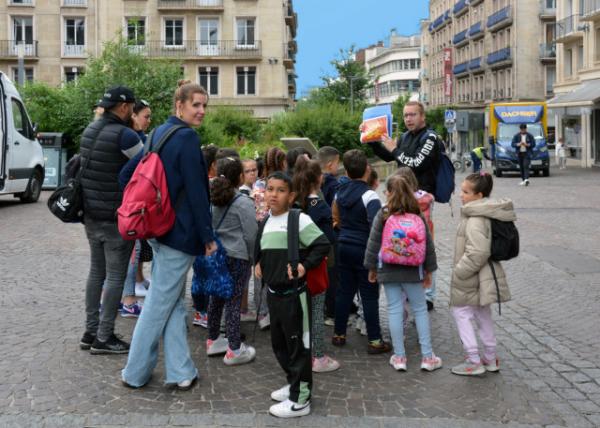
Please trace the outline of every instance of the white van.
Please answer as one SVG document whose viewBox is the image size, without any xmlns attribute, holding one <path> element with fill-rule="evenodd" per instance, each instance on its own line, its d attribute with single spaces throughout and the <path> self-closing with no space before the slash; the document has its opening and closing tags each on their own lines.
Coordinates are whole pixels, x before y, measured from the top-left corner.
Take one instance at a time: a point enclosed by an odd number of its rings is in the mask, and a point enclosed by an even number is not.
<svg viewBox="0 0 600 428">
<path fill-rule="evenodd" d="M 35 136 L 35 132 L 21 98 L 14 85 L 4 73 L 0 72 L 0 139 L 0 195 L 11 194 L 20 198 L 22 202 L 36 202 L 39 198 L 44 177 L 44 161 L 42 148 Z"/>
</svg>

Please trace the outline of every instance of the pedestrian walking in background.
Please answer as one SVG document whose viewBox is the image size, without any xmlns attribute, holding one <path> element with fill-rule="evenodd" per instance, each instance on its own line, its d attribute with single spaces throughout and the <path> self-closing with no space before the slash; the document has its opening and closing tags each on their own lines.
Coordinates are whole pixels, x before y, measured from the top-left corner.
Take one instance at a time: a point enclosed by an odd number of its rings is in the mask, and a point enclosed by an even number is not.
<svg viewBox="0 0 600 428">
<path fill-rule="evenodd" d="M 522 182 L 518 185 L 525 186 L 529 186 L 529 177 L 531 158 L 535 144 L 536 146 L 535 139 L 532 134 L 527 132 L 527 124 L 522 124 L 519 126 L 520 132 L 514 135 L 511 145 L 517 152 L 520 171 Z"/>
<path fill-rule="evenodd" d="M 200 147 L 198 135 L 192 127 L 200 126 L 204 118 L 208 101 L 208 94 L 202 86 L 186 81 L 180 81 L 174 95 L 174 115 L 154 131 L 154 141 L 159 141 L 162 135 L 174 126 L 182 126 L 165 143 L 159 155 L 163 163 L 170 196 L 176 216 L 173 228 L 163 236 L 150 240 L 154 255 L 151 286 L 145 301 L 144 308 L 135 327 L 128 362 L 122 373 L 122 379 L 125 385 L 138 389 L 147 384 L 157 363 L 159 344 L 162 337 L 164 354 L 166 383 L 182 390 L 190 389 L 198 378 L 198 372 L 191 358 L 187 337 L 185 294 L 185 286 L 187 274 L 196 256 L 202 254 L 211 255 L 216 249 L 209 206 L 209 187 L 207 169 Z M 127 182 L 142 156 L 140 152 L 122 172 L 123 180 Z"/>
<path fill-rule="evenodd" d="M 482 167 L 482 163 L 483 159 L 491 160 L 492 159 L 488 156 L 487 149 L 482 146 L 473 149 L 470 154 L 473 165 L 473 172 L 479 172 Z"/>
<path fill-rule="evenodd" d="M 556 163 L 560 170 L 561 169 L 566 169 L 566 160 L 567 162 L 566 152 L 567 148 L 564 141 L 564 138 L 560 137 L 557 143 L 556 142 L 555 153 Z"/>
<path fill-rule="evenodd" d="M 121 204 L 123 195 L 119 182 L 119 173 L 128 160 L 140 152 L 143 146 L 138 135 L 128 126 L 133 110 L 135 99 L 133 91 L 123 86 L 109 88 L 98 105 L 105 110 L 99 119 L 92 122 L 83 132 L 80 145 L 81 165 L 85 167 L 81 180 L 83 198 L 85 230 L 90 247 L 90 269 L 87 281 L 85 297 L 86 315 L 86 330 L 80 342 L 81 349 L 90 349 L 92 354 L 117 353 L 127 353 L 130 345 L 114 335 L 114 325 L 121 299 L 129 261 L 134 242 L 123 240 L 118 230 L 116 211 Z"/>
<path fill-rule="evenodd" d="M 394 175 L 389 178 L 386 186 L 387 194 L 387 203 L 377 214 L 374 220 L 365 254 L 364 265 L 369 272 L 369 281 L 375 285 L 378 281 L 382 283 L 387 297 L 389 324 L 394 352 L 390 359 L 390 365 L 396 370 L 407 371 L 407 361 L 404 343 L 404 304 L 406 295 L 414 315 L 422 357 L 421 370 L 433 371 L 442 367 L 442 360 L 434 354 L 432 348 L 430 326 L 424 287 L 431 282 L 431 275 L 437 268 L 437 264 L 434 244 L 425 218 L 414 195 L 413 187 L 405 177 Z M 402 250 L 409 251 L 418 238 L 420 243 L 425 239 L 425 250 L 423 262 L 417 265 L 387 262 L 386 263 L 380 253 L 386 249 L 384 229 L 388 221 L 393 221 L 393 216 L 412 214 L 411 219 L 421 223 L 421 229 L 425 232 L 425 236 L 417 237 L 407 233 L 406 238 L 414 241 L 405 241 Z"/>
<path fill-rule="evenodd" d="M 491 303 L 510 301 L 510 294 L 505 274 L 500 262 L 490 261 L 492 236 L 491 229 L 491 219 L 503 221 L 515 221 L 516 217 L 511 200 L 495 200 L 489 199 L 493 186 L 492 176 L 486 172 L 468 175 L 461 185 L 461 220 L 458 228 L 455 246 L 454 265 L 451 280 L 450 303 L 466 358 L 462 363 L 452 368 L 453 373 L 459 375 L 478 375 L 487 371 L 494 372 L 500 371 L 496 350 L 496 340 L 491 312 Z M 484 351 L 480 354 L 473 322 L 477 323 L 479 336 Z"/>
</svg>

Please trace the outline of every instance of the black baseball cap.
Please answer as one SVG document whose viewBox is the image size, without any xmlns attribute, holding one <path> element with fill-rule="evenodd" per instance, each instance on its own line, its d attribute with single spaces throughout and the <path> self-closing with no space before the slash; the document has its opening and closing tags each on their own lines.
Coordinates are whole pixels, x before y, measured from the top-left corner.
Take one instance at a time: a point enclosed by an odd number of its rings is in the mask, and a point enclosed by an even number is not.
<svg viewBox="0 0 600 428">
<path fill-rule="evenodd" d="M 107 89 L 102 98 L 98 104 L 98 106 L 105 108 L 111 108 L 120 103 L 135 103 L 135 96 L 133 91 L 129 88 L 125 86 L 118 86 Z"/>
<path fill-rule="evenodd" d="M 519 127 L 521 129 L 527 129 L 527 124 L 523 123 L 521 123 Z"/>
</svg>

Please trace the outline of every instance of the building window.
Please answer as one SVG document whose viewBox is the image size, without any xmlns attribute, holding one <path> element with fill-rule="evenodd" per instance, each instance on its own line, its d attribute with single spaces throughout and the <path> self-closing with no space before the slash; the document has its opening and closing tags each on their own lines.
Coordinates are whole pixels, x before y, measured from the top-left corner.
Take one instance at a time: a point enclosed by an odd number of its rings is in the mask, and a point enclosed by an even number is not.
<svg viewBox="0 0 600 428">
<path fill-rule="evenodd" d="M 556 68 L 553 66 L 548 66 L 546 69 L 546 94 L 550 96 L 553 92 L 553 86 L 556 80 Z"/>
<path fill-rule="evenodd" d="M 564 69 L 565 75 L 566 76 L 568 77 L 572 76 L 573 72 L 572 64 L 573 56 L 573 50 L 571 49 L 567 49 L 565 53 Z"/>
<path fill-rule="evenodd" d="M 237 26 L 237 46 L 255 46 L 255 18 L 238 18 L 236 22 Z"/>
<path fill-rule="evenodd" d="M 595 32 L 595 59 L 596 61 L 600 61 L 600 28 L 597 28 Z"/>
<path fill-rule="evenodd" d="M 127 18 L 127 39 L 128 45 L 135 46 L 145 46 L 145 18 Z"/>
<path fill-rule="evenodd" d="M 83 74 L 83 69 L 78 67 L 65 67 L 64 70 L 65 82 L 72 82 L 77 80 L 79 76 Z"/>
<path fill-rule="evenodd" d="M 33 68 L 27 67 L 25 69 L 24 67 L 25 82 L 33 82 L 34 78 L 34 72 Z M 13 82 L 18 83 L 18 68 L 13 68 Z"/>
<path fill-rule="evenodd" d="M 29 45 L 33 44 L 33 19 L 30 15 L 29 17 L 13 17 L 13 39 L 16 44 L 24 44 Z"/>
<path fill-rule="evenodd" d="M 581 70 L 584 66 L 584 52 L 583 45 L 579 45 L 578 48 L 578 65 L 577 70 Z"/>
<path fill-rule="evenodd" d="M 218 95 L 219 81 L 219 67 L 199 67 L 199 82 L 201 86 L 205 88 L 210 95 Z"/>
<path fill-rule="evenodd" d="M 237 95 L 256 95 L 256 67 L 236 67 L 237 81 Z"/>
<path fill-rule="evenodd" d="M 179 19 L 165 19 L 165 46 L 183 46 L 183 19 L 177 18 Z"/>
<path fill-rule="evenodd" d="M 83 55 L 85 46 L 85 18 L 67 18 L 65 21 L 65 55 Z"/>
</svg>

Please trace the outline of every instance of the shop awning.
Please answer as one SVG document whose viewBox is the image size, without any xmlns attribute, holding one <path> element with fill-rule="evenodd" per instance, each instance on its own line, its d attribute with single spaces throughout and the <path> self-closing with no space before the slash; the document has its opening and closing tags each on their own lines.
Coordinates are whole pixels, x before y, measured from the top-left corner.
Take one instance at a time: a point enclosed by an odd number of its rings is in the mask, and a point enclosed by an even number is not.
<svg viewBox="0 0 600 428">
<path fill-rule="evenodd" d="M 600 79 L 594 79 L 592 80 L 585 81 L 576 89 L 566 93 L 558 94 L 547 102 L 547 106 L 551 109 L 555 108 L 576 107 L 581 107 L 594 105 L 596 102 L 600 101 Z"/>
</svg>

